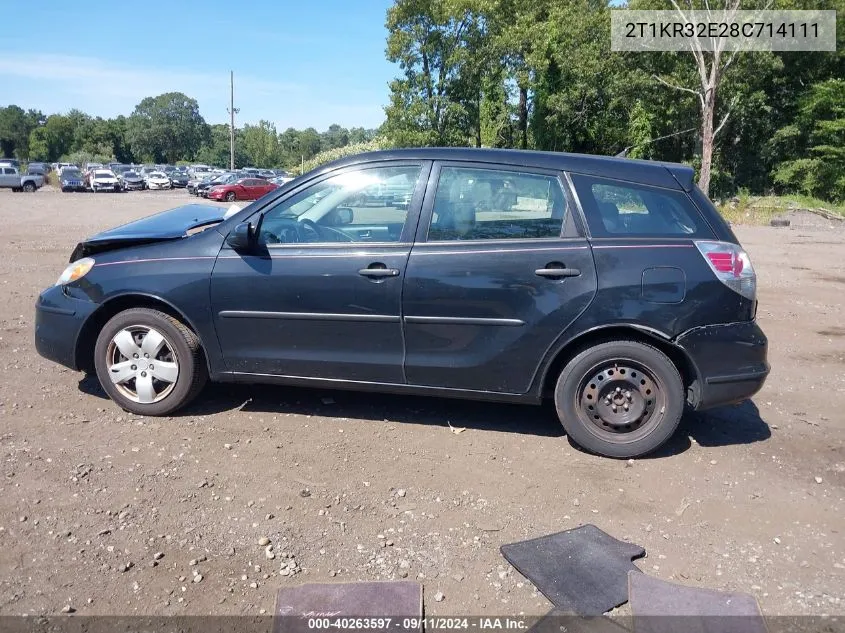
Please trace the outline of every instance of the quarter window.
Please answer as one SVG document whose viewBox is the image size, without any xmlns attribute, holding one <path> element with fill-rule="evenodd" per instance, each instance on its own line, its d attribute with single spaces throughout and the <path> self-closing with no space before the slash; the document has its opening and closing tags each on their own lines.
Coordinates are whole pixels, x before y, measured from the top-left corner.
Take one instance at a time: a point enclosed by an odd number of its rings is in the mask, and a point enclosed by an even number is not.
<svg viewBox="0 0 845 633">
<path fill-rule="evenodd" d="M 441 171 L 428 236 L 430 241 L 559 238 L 567 212 L 567 202 L 557 177 L 514 171 L 477 169 L 445 166 Z"/>
<path fill-rule="evenodd" d="M 398 242 L 403 232 L 412 198 L 420 179 L 421 169 L 419 165 L 390 167 L 366 168 L 345 172 L 321 181 L 286 199 L 265 214 L 260 227 L 260 240 L 266 244 L 349 242 Z"/>
<path fill-rule="evenodd" d="M 637 185 L 628 183 L 573 174 L 572 179 L 584 210 L 593 236 L 600 237 L 629 236 L 656 237 L 687 236 L 691 237 L 710 236 L 711 232 L 689 199 L 684 192 Z"/>
</svg>

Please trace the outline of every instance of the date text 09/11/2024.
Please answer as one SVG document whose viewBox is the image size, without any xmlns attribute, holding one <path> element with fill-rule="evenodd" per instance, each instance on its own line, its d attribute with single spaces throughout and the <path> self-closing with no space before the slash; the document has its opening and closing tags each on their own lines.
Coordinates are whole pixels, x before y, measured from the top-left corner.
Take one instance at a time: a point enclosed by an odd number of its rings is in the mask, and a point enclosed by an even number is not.
<svg viewBox="0 0 845 633">
<path fill-rule="evenodd" d="M 498 617 L 409 617 L 399 618 L 377 617 L 316 617 L 307 619 L 307 629 L 312 630 L 329 630 L 333 629 L 354 630 L 386 631 L 397 629 L 409 631 L 428 630 L 524 630 L 530 625 L 521 618 Z"/>
</svg>

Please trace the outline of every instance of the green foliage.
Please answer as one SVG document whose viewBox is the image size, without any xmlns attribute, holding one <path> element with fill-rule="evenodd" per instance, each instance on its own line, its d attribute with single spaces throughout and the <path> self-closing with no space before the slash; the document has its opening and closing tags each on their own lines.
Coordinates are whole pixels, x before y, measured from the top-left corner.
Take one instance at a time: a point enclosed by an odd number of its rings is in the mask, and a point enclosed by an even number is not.
<svg viewBox="0 0 845 633">
<path fill-rule="evenodd" d="M 292 172 L 296 174 L 302 174 L 329 162 L 345 157 L 365 152 L 374 151 L 384 149 L 388 146 L 385 139 L 377 137 L 371 140 L 326 150 L 315 155 L 310 159 L 299 166 L 293 168 Z"/>
<path fill-rule="evenodd" d="M 126 137 L 135 156 L 144 160 L 173 163 L 186 155 L 193 156 L 210 137 L 210 129 L 200 114 L 197 101 L 179 92 L 172 92 L 153 97 L 148 97 L 141 101 L 127 121 Z"/>
<path fill-rule="evenodd" d="M 653 155 L 654 149 L 652 142 L 654 138 L 653 127 L 653 117 L 649 111 L 644 107 L 641 100 L 638 100 L 630 112 L 628 124 L 628 138 L 632 144 L 628 152 L 627 156 L 634 159 L 648 159 Z"/>
<path fill-rule="evenodd" d="M 52 161 L 71 150 L 73 145 L 74 131 L 73 123 L 69 117 L 55 114 L 47 117 L 45 124 L 32 130 L 29 139 L 29 152 L 31 160 L 46 161 Z"/>
<path fill-rule="evenodd" d="M 830 79 L 810 86 L 799 99 L 797 115 L 794 122 L 779 129 L 770 142 L 781 157 L 786 158 L 777 164 L 772 173 L 775 183 L 786 189 L 796 190 L 802 194 L 834 200 L 845 200 L 845 79 Z"/>
<path fill-rule="evenodd" d="M 110 154 L 96 153 L 92 153 L 83 150 L 79 150 L 60 156 L 58 160 L 62 162 L 66 162 L 81 166 L 92 162 L 97 163 L 106 164 L 115 160 L 114 156 Z"/>
<path fill-rule="evenodd" d="M 628 156 L 692 164 L 700 171 L 702 160 L 702 107 L 696 94 L 663 86 L 655 77 L 696 90 L 702 84 L 693 56 L 687 53 L 613 53 L 609 45 L 610 3 L 600 0 L 396 0 L 387 13 L 387 59 L 399 65 L 398 75 L 391 83 L 383 133 L 392 146 L 438 145 L 512 147 L 613 155 L 628 147 Z M 805 9 L 837 9 L 837 52 L 799 53 L 740 53 L 721 74 L 714 109 L 714 126 L 725 121 L 712 146 L 709 185 L 714 196 L 729 195 L 741 186 L 759 194 L 775 186 L 837 197 L 843 196 L 843 117 L 830 105 L 843 98 L 817 91 L 818 107 L 809 108 L 802 96 L 820 84 L 845 77 L 845 4 L 838 0 L 742 0 L 742 8 Z M 622 7 L 672 10 L 669 0 L 631 0 Z M 683 6 L 705 7 L 704 0 L 691 0 Z M 709 6 L 716 10 L 728 0 L 710 0 Z"/>
<path fill-rule="evenodd" d="M 478 55 L 483 39 L 483 19 L 471 0 L 398 0 L 387 12 L 386 27 L 390 34 L 387 41 L 387 59 L 399 65 L 404 75 L 390 83 L 389 105 L 385 108 L 387 119 L 384 131 L 395 146 L 432 146 L 478 144 L 480 140 L 479 110 L 480 94 L 477 86 L 481 68 Z"/>
<path fill-rule="evenodd" d="M 0 157 L 15 157 L 21 160 L 29 160 L 29 138 L 33 129 L 44 124 L 44 115 L 39 111 L 31 110 L 25 111 L 17 105 L 10 105 L 6 107 L 0 107 Z"/>
<path fill-rule="evenodd" d="M 253 166 L 263 168 L 273 167 L 279 163 L 280 153 L 280 148 L 278 136 L 276 132 L 275 125 L 268 121 L 262 120 L 256 125 L 245 125 L 241 133 L 241 142 L 244 152 L 249 156 Z"/>
</svg>

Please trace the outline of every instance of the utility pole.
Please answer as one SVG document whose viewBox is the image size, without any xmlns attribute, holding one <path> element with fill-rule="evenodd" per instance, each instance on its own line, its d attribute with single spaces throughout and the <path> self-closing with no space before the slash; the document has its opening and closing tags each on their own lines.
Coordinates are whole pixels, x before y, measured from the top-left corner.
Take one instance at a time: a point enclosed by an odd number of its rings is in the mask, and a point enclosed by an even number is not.
<svg viewBox="0 0 845 633">
<path fill-rule="evenodd" d="M 230 71 L 230 106 L 228 110 L 230 114 L 230 168 L 233 172 L 235 168 L 235 124 L 234 115 L 240 111 L 234 107 L 234 94 L 233 71 Z"/>
</svg>

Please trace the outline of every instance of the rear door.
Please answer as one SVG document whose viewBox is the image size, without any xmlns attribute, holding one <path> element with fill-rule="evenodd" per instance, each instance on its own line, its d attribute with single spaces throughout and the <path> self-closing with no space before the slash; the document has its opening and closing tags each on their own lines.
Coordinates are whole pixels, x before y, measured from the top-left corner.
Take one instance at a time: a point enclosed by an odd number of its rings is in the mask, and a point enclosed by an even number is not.
<svg viewBox="0 0 845 633">
<path fill-rule="evenodd" d="M 592 253 L 559 173 L 511 166 L 446 162 L 435 165 L 426 195 L 415 243 L 410 255 L 403 295 L 403 318 L 405 337 L 405 374 L 409 384 L 506 393 L 527 393 L 543 355 L 592 301 L 597 285 Z"/>
</svg>

